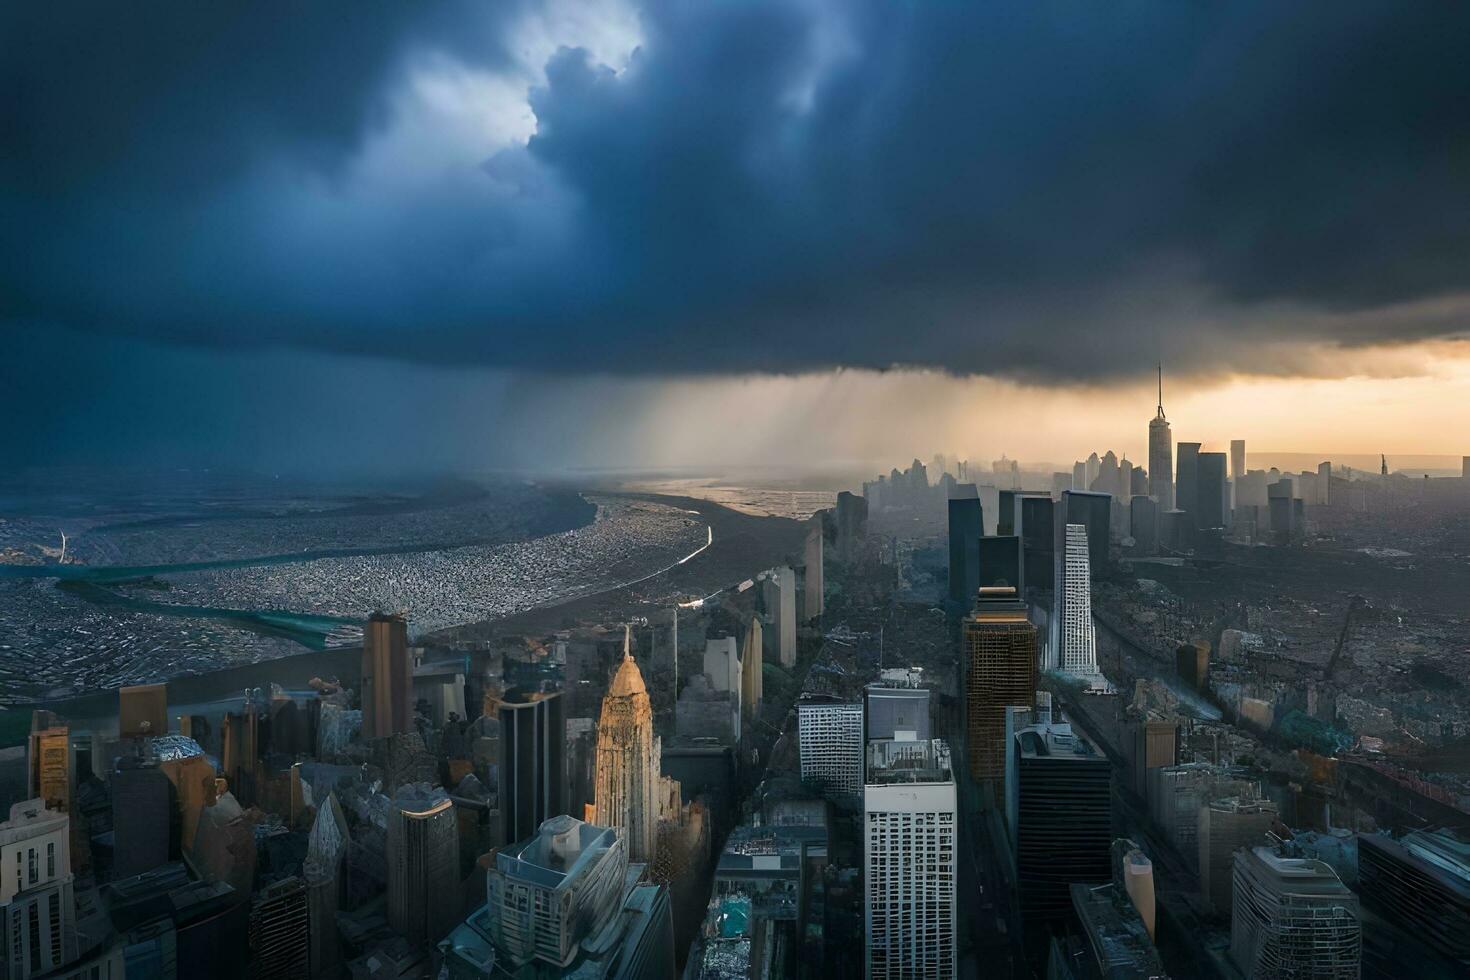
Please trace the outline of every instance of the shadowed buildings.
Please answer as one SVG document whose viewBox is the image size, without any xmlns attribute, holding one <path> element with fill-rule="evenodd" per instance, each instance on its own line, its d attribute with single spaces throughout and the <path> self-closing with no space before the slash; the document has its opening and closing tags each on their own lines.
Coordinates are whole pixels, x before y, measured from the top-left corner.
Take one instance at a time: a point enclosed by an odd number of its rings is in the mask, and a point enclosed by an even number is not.
<svg viewBox="0 0 1470 980">
<path fill-rule="evenodd" d="M 375 613 L 369 618 L 365 631 L 362 661 L 362 735 L 366 740 L 411 731 L 413 718 L 412 693 L 413 687 L 411 658 L 408 649 L 406 618 L 399 615 Z"/>
<path fill-rule="evenodd" d="M 1086 741 L 1076 736 L 1068 723 L 1035 725 L 1015 733 L 1014 745 L 1016 775 L 1011 802 L 1021 908 L 1028 947 L 1041 941 L 1050 927 L 1065 922 L 1071 910 L 1071 884 L 1109 882 L 1111 875 L 1111 768 L 1107 759 Z"/>
<path fill-rule="evenodd" d="M 1201 527 L 1199 476 L 1199 451 L 1202 444 L 1195 442 L 1179 442 L 1176 451 L 1176 480 L 1175 495 L 1176 507 L 1187 515 L 1185 519 L 1185 526 L 1190 531 Z"/>
<path fill-rule="evenodd" d="M 501 818 L 501 842 L 507 844 L 526 839 L 546 820 L 564 811 L 566 774 L 566 731 L 563 713 L 563 699 L 560 693 L 537 692 L 524 698 L 511 697 L 501 702 L 498 711 L 500 726 L 498 778 L 498 794 Z"/>
<path fill-rule="evenodd" d="M 389 808 L 386 835 L 388 923 L 415 947 L 437 941 L 452 928 L 461 909 L 459 870 L 459 831 L 454 805 L 442 789 L 425 784 L 412 784 L 402 789 Z"/>
<path fill-rule="evenodd" d="M 978 585 L 979 563 L 978 547 L 983 531 L 983 520 L 981 504 L 974 484 L 962 484 L 955 488 L 956 496 L 947 501 L 948 515 L 948 538 L 949 556 L 948 597 L 952 602 L 967 603 L 971 600 Z"/>
</svg>

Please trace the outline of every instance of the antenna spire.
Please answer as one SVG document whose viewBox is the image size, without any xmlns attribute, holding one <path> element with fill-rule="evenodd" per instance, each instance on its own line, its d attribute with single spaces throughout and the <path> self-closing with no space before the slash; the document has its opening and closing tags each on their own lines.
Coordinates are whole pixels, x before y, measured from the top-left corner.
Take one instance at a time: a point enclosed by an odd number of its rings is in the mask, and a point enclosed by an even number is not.
<svg viewBox="0 0 1470 980">
<path fill-rule="evenodd" d="M 1162 405 L 1162 361 L 1158 362 L 1158 399 L 1157 418 L 1165 418 L 1165 414 Z"/>
</svg>

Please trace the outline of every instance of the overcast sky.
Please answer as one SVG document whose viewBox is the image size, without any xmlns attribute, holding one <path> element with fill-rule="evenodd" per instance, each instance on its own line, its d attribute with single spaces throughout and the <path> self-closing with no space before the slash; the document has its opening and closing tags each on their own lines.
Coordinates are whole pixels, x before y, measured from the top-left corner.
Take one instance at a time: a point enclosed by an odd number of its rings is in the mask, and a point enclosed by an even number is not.
<svg viewBox="0 0 1470 980">
<path fill-rule="evenodd" d="M 877 459 L 938 450 L 1061 459 L 1095 449 L 1141 450 L 1155 361 L 1166 361 L 1177 434 L 1210 440 L 1238 435 L 1269 449 L 1462 453 L 1470 428 L 1470 110 L 1470 5 L 1241 2 L 1231 4 L 783 0 L 456 2 L 419 4 L 7 4 L 0 11 L 0 450 L 14 463 L 146 461 L 355 468 L 647 464 Z"/>
</svg>

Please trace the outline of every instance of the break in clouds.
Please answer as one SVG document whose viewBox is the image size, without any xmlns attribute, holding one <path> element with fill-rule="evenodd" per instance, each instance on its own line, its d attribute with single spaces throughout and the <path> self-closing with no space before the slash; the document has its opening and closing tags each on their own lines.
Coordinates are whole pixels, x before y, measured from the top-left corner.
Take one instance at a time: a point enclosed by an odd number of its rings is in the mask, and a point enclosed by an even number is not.
<svg viewBox="0 0 1470 980">
<path fill-rule="evenodd" d="M 1361 344 L 1459 335 L 1464 330 L 1470 237 L 1469 7 L 1443 4 L 801 2 L 655 2 L 639 5 L 461 3 L 273 5 L 246 17 L 224 4 L 9 4 L 0 13 L 0 284 L 7 335 L 67 328 L 205 348 L 267 345 L 494 368 L 623 373 L 745 372 L 915 365 L 1051 382 L 1143 372 L 1161 351 L 1176 368 L 1258 370 L 1262 343 Z"/>
</svg>

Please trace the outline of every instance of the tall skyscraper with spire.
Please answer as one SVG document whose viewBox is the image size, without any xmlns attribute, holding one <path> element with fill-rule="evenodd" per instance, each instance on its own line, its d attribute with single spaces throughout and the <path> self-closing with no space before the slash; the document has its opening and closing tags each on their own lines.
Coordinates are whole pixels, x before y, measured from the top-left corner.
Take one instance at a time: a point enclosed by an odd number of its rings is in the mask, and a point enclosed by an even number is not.
<svg viewBox="0 0 1470 980">
<path fill-rule="evenodd" d="M 630 861 L 649 862 L 655 858 L 658 813 L 657 798 L 661 746 L 654 734 L 650 701 L 643 678 L 631 652 L 631 629 L 625 625 L 624 656 L 603 701 L 598 730 L 594 802 L 587 822 L 616 829 L 627 845 Z"/>
<path fill-rule="evenodd" d="M 1159 398 L 1156 416 L 1149 423 L 1149 461 L 1148 466 L 1149 492 L 1159 503 L 1161 511 L 1172 510 L 1175 505 L 1174 497 L 1171 430 L 1162 406 L 1162 366 L 1160 362 L 1159 367 Z"/>
</svg>

